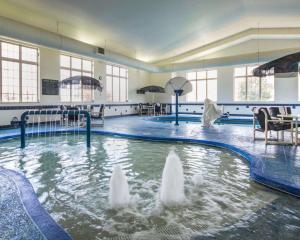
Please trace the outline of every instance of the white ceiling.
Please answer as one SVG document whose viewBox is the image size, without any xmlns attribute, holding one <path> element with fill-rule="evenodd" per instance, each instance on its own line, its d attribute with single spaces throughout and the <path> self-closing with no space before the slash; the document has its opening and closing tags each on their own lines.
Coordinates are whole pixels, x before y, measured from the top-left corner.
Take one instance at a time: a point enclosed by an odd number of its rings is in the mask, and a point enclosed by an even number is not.
<svg viewBox="0 0 300 240">
<path fill-rule="evenodd" d="M 25 0 L 7 0 L 0 2 L 0 14 L 6 17 L 70 37 L 85 42 L 110 49 L 131 57 L 150 62 L 157 62 L 216 41 L 250 28 L 283 27 L 300 27 L 300 0 L 171 0 Z"/>
</svg>

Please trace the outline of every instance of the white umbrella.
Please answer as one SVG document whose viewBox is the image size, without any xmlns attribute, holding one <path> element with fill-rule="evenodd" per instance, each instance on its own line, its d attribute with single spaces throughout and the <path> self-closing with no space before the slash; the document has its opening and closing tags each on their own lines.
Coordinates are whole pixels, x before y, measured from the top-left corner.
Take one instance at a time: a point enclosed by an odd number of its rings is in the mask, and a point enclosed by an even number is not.
<svg viewBox="0 0 300 240">
<path fill-rule="evenodd" d="M 175 125 L 179 125 L 178 122 L 178 97 L 181 96 L 185 95 L 193 90 L 192 85 L 186 78 L 182 77 L 175 77 L 171 79 L 166 83 L 165 88 L 166 93 L 168 93 L 174 96 L 176 96 L 176 121 Z"/>
<path fill-rule="evenodd" d="M 168 93 L 174 96 L 176 95 L 176 91 L 178 90 L 182 90 L 181 94 L 178 96 L 182 96 L 192 91 L 192 84 L 186 78 L 182 77 L 175 77 L 171 79 L 166 83 L 165 88 L 166 93 Z"/>
</svg>

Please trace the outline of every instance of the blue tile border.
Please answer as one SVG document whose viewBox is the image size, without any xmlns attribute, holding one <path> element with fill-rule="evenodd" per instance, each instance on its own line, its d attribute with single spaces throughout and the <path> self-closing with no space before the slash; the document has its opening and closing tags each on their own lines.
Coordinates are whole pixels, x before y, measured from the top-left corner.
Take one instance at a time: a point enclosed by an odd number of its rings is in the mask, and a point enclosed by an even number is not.
<svg viewBox="0 0 300 240">
<path fill-rule="evenodd" d="M 0 105 L 0 110 L 13 110 L 44 109 L 58 108 L 62 105 L 72 106 L 71 105 L 73 104 L 67 103 L 69 104 L 60 103 L 62 104 L 52 105 L 39 105 L 38 103 L 35 105 L 8 105 L 10 104 L 4 105 Z M 217 105 L 224 106 L 243 106 L 247 108 L 251 106 L 290 106 L 294 108 L 300 106 L 300 103 L 272 103 L 274 102 L 266 103 L 260 103 L 262 102 L 254 103 L 227 103 L 217 102 Z M 108 108 L 113 107 L 135 107 L 139 105 L 139 103 L 103 103 L 99 104 L 95 103 L 87 104 L 79 104 L 73 103 L 77 106 L 85 106 L 90 105 L 95 106 L 99 106 L 103 104 Z M 186 106 L 202 106 L 205 104 L 203 103 L 179 103 L 179 107 Z M 174 106 L 176 104 L 174 103 L 162 103 L 160 104 L 165 104 L 170 106 Z M 144 105 L 147 103 L 141 103 Z"/>
<path fill-rule="evenodd" d="M 272 103 L 274 102 L 266 103 L 268 102 L 264 103 L 259 102 L 257 103 L 246 103 L 248 102 L 242 103 L 227 103 L 217 102 L 217 105 L 222 106 L 244 106 L 248 108 L 250 107 L 248 106 L 291 106 L 293 107 L 300 106 L 300 103 Z M 179 103 L 179 106 L 202 106 L 205 104 L 203 103 Z M 173 106 L 177 104 L 173 103 L 163 103 L 161 104 L 173 105 Z"/>
<path fill-rule="evenodd" d="M 71 236 L 60 226 L 59 226 L 44 208 L 42 207 L 32 186 L 28 179 L 22 174 L 12 170 L 5 169 L 0 167 L 0 172 L 7 176 L 15 183 L 17 188 L 19 192 L 19 195 L 26 212 L 47 240 L 72 240 Z"/>
</svg>

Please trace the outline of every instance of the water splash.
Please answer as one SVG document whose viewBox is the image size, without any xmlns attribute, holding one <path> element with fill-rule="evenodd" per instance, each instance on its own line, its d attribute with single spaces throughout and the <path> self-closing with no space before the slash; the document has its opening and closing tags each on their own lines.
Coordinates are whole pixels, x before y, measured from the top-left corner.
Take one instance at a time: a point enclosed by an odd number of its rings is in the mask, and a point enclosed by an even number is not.
<svg viewBox="0 0 300 240">
<path fill-rule="evenodd" d="M 179 157 L 174 150 L 172 148 L 167 157 L 163 172 L 160 193 L 160 201 L 164 204 L 168 205 L 173 204 L 177 204 L 181 203 L 185 200 L 184 187 L 184 178 L 183 169 L 181 161 Z"/>
<path fill-rule="evenodd" d="M 194 175 L 193 175 L 192 179 L 192 183 L 196 186 L 200 186 L 203 182 L 203 178 L 201 174 L 196 174 Z"/>
<path fill-rule="evenodd" d="M 114 167 L 112 175 L 110 179 L 109 199 L 109 203 L 110 207 L 115 208 L 120 208 L 128 206 L 130 203 L 130 196 L 128 183 L 127 178 L 123 172 L 121 167 L 117 165 L 117 166 Z"/>
</svg>

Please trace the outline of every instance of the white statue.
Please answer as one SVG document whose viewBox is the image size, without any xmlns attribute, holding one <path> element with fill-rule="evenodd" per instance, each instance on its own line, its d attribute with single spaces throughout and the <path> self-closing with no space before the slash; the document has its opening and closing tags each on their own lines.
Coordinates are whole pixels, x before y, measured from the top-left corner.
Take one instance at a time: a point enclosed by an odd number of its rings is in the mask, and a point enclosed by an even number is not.
<svg viewBox="0 0 300 240">
<path fill-rule="evenodd" d="M 205 127 L 210 127 L 213 122 L 222 115 L 222 112 L 216 105 L 213 101 L 207 98 L 204 101 L 204 110 L 202 118 L 202 126 Z"/>
</svg>

